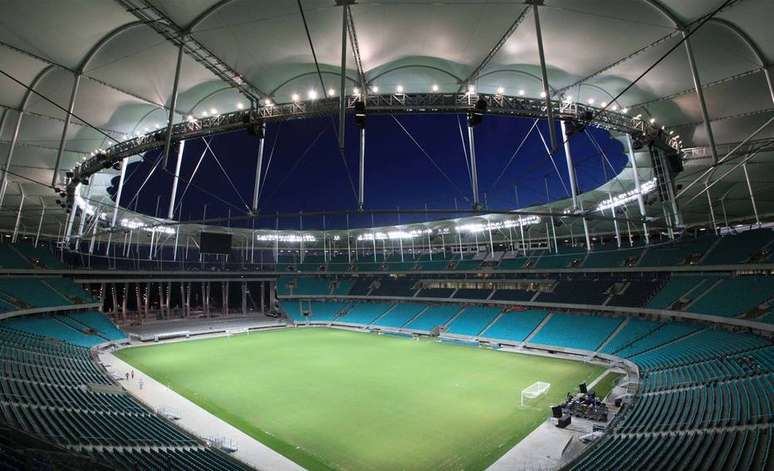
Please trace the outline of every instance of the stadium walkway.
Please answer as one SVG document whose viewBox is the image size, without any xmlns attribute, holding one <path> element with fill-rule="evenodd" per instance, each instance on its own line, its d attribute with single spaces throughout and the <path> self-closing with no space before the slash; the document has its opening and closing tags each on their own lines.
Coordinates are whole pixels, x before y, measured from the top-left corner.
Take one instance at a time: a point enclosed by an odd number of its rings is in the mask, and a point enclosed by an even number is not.
<svg viewBox="0 0 774 471">
<path fill-rule="evenodd" d="M 109 352 L 99 354 L 100 361 L 115 378 L 122 378 L 119 382 L 127 391 L 153 409 L 159 411 L 165 410 L 173 412 L 179 419 L 174 423 L 193 434 L 204 439 L 225 439 L 225 443 L 234 445 L 238 450 L 231 455 L 257 469 L 277 471 L 304 471 L 302 467 L 217 417 L 211 414 L 152 378 L 136 370 L 133 380 L 125 381 L 126 373 L 131 372 L 132 367 Z M 140 380 L 142 380 L 142 389 L 140 389 Z"/>
</svg>

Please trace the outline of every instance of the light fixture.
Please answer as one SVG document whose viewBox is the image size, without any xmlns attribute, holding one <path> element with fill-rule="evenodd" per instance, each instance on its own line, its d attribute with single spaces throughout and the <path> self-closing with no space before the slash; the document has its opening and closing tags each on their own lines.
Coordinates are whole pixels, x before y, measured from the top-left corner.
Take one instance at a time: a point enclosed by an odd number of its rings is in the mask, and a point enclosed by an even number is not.
<svg viewBox="0 0 774 471">
<path fill-rule="evenodd" d="M 618 111 L 619 107 L 617 106 L 619 105 L 613 104 L 611 108 L 613 112 L 614 111 Z"/>
<path fill-rule="evenodd" d="M 620 111 L 624 114 L 627 114 L 629 110 L 628 108 L 624 108 Z"/>
<path fill-rule="evenodd" d="M 502 87 L 498 87 L 497 90 L 496 89 L 498 95 L 503 95 L 504 93 L 504 88 Z"/>
<path fill-rule="evenodd" d="M 312 89 L 310 89 L 307 94 L 307 95 L 310 100 L 314 100 L 317 99 L 318 96 L 316 90 Z"/>
<path fill-rule="evenodd" d="M 218 115 L 217 114 L 217 109 L 213 108 L 210 109 L 210 114 L 212 114 L 214 116 Z"/>
<path fill-rule="evenodd" d="M 650 118 L 649 122 L 650 124 L 654 124 L 656 120 L 654 119 L 656 118 Z"/>
<path fill-rule="evenodd" d="M 439 90 L 439 86 L 437 84 L 433 84 L 431 88 L 433 92 L 437 92 Z"/>
<path fill-rule="evenodd" d="M 378 93 L 379 89 L 379 87 L 375 85 L 374 84 L 371 88 L 372 92 L 377 93 Z"/>
<path fill-rule="evenodd" d="M 300 100 L 300 96 L 296 93 L 293 93 L 291 96 L 292 101 L 294 102 L 298 102 Z"/>
<path fill-rule="evenodd" d="M 236 108 L 239 110 L 243 110 L 244 108 L 244 107 L 243 103 L 239 102 L 236 104 Z"/>
<path fill-rule="evenodd" d="M 397 85 L 396 88 L 396 92 L 399 93 L 403 93 L 404 89 L 402 85 Z"/>
<path fill-rule="evenodd" d="M 468 85 L 468 93 L 472 93 L 471 94 L 475 93 L 475 86 L 473 84 L 469 84 L 471 85 Z"/>
<path fill-rule="evenodd" d="M 360 92 L 359 88 L 355 87 L 354 89 L 353 87 L 353 95 L 360 95 Z"/>
<path fill-rule="evenodd" d="M 670 135 L 673 135 L 674 133 L 673 129 L 672 131 L 671 129 L 669 132 Z"/>
<path fill-rule="evenodd" d="M 600 103 L 600 105 L 602 108 L 606 108 L 608 106 L 608 102 L 604 101 Z"/>
<path fill-rule="evenodd" d="M 541 91 L 540 93 L 540 97 L 543 98 L 545 98 L 547 96 L 545 91 Z"/>
<path fill-rule="evenodd" d="M 589 98 L 588 100 L 587 98 L 587 102 L 589 105 L 593 105 L 595 102 L 594 98 Z"/>
<path fill-rule="evenodd" d="M 268 107 L 272 106 L 272 102 L 270 98 L 266 98 L 264 101 L 264 105 Z"/>
<path fill-rule="evenodd" d="M 520 96 L 524 96 L 526 92 L 524 92 L 526 91 L 522 89 L 518 91 L 518 95 Z"/>
<path fill-rule="evenodd" d="M 328 96 L 335 96 L 335 90 L 332 88 L 331 87 L 328 91 Z"/>
</svg>

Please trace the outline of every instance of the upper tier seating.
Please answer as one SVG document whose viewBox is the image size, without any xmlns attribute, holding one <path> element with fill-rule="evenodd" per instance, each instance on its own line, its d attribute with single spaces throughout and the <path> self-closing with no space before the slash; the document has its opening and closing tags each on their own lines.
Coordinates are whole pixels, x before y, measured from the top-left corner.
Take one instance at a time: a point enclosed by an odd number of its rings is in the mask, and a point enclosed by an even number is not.
<svg viewBox="0 0 774 471">
<path fill-rule="evenodd" d="M 606 300 L 608 296 L 606 292 L 611 283 L 609 280 L 593 280 L 582 278 L 577 279 L 561 280 L 554 288 L 553 292 L 542 292 L 535 300 L 539 302 L 560 303 L 573 303 L 578 304 L 601 305 Z"/>
<path fill-rule="evenodd" d="M 586 258 L 582 266 L 584 268 L 616 268 L 623 267 L 628 260 L 638 260 L 641 256 L 643 251 L 643 247 L 636 247 L 632 248 L 627 248 L 603 250 L 590 252 Z"/>
<path fill-rule="evenodd" d="M 15 249 L 31 262 L 31 265 L 37 268 L 47 268 L 49 269 L 64 268 L 64 264 L 45 247 L 41 246 L 37 247 L 37 248 L 32 245 L 21 243 L 13 245 Z"/>
<path fill-rule="evenodd" d="M 571 268 L 574 263 L 580 263 L 585 257 L 585 252 L 581 253 L 561 254 L 558 255 L 548 254 L 542 255 L 536 262 L 534 268 L 541 269 L 548 269 Z"/>
<path fill-rule="evenodd" d="M 708 280 L 705 277 L 693 276 L 673 275 L 671 279 L 648 301 L 646 307 L 656 309 L 668 309 L 685 295 L 691 293 L 694 297 L 702 292 L 701 287 L 703 284 L 706 288 Z"/>
<path fill-rule="evenodd" d="M 461 288 L 457 289 L 453 296 L 454 298 L 465 299 L 473 299 L 484 300 L 488 298 L 493 291 L 490 289 L 473 289 Z"/>
<path fill-rule="evenodd" d="M 94 297 L 72 281 L 72 280 L 65 278 L 45 278 L 40 280 L 54 291 L 67 299 L 71 304 L 81 304 L 99 302 Z"/>
<path fill-rule="evenodd" d="M 656 245 L 647 248 L 638 265 L 643 267 L 664 266 L 674 266 L 687 264 L 693 262 L 698 262 L 704 254 L 712 245 L 716 240 L 714 236 L 710 235 L 706 235 L 697 238 L 687 237 L 672 243 Z"/>
<path fill-rule="evenodd" d="M 729 317 L 733 317 L 743 314 L 774 297 L 774 277 L 759 277 L 739 276 L 741 277 L 724 279 L 710 289 L 705 295 L 689 306 L 688 310 L 692 312 Z"/>
<path fill-rule="evenodd" d="M 619 325 L 623 320 L 618 317 L 608 317 L 586 316 L 571 314 L 555 313 L 530 341 L 530 343 L 557 346 L 566 348 L 581 349 L 595 351 L 602 343 Z"/>
<path fill-rule="evenodd" d="M 417 297 L 438 298 L 449 298 L 456 290 L 452 288 L 422 288 L 417 295 Z"/>
<path fill-rule="evenodd" d="M 127 337 L 127 335 L 113 324 L 103 313 L 91 311 L 93 312 L 74 312 L 65 315 L 88 328 L 94 329 L 98 335 L 109 340 L 119 340 Z"/>
<path fill-rule="evenodd" d="M 704 265 L 738 264 L 748 262 L 755 255 L 761 252 L 762 249 L 774 240 L 774 231 L 768 228 L 745 231 L 739 234 L 723 236 L 701 262 Z"/>
<path fill-rule="evenodd" d="M 616 355 L 625 358 L 633 356 L 672 342 L 676 340 L 699 330 L 699 326 L 693 324 L 673 322 L 661 324 L 658 328 L 639 338 L 635 341 L 615 352 Z"/>
<path fill-rule="evenodd" d="M 535 291 L 521 290 L 506 290 L 498 289 L 493 294 L 490 299 L 494 300 L 513 301 L 530 301 L 534 297 L 536 293 Z"/>
<path fill-rule="evenodd" d="M 341 313 L 346 310 L 347 306 L 345 303 L 306 301 L 280 301 L 281 307 L 294 322 L 306 322 L 307 320 L 313 322 L 331 322 Z M 304 316 L 304 312 L 309 313 L 308 319 Z"/>
<path fill-rule="evenodd" d="M 295 278 L 296 286 L 293 290 L 293 295 L 326 295 L 330 294 L 330 285 L 329 280 L 325 278 L 309 277 L 300 277 Z"/>
<path fill-rule="evenodd" d="M 43 281 L 48 279 L 22 278 L 10 278 L 8 279 L 0 279 L 0 295 L 7 301 L 9 301 L 21 309 L 33 307 L 53 307 L 72 304 L 69 300 L 54 291 L 46 285 Z"/>
<path fill-rule="evenodd" d="M 544 310 L 529 310 L 527 311 L 521 311 L 505 312 L 488 328 L 480 334 L 483 337 L 494 339 L 515 341 L 520 342 L 525 340 L 545 318 L 549 314 Z"/>
<path fill-rule="evenodd" d="M 33 265 L 16 251 L 15 246 L 11 246 L 7 244 L 0 244 L 0 268 L 13 269 L 29 269 L 33 268 Z"/>
<path fill-rule="evenodd" d="M 495 307 L 481 307 L 471 306 L 463 309 L 463 310 L 448 327 L 447 332 L 453 334 L 474 336 L 478 336 L 501 312 L 501 308 Z"/>
<path fill-rule="evenodd" d="M 374 296 L 388 296 L 409 297 L 413 296 L 416 291 L 413 287 L 416 282 L 416 280 L 412 278 L 400 277 L 395 278 L 391 277 L 383 277 L 379 279 L 379 286 L 375 288 L 371 294 Z"/>
<path fill-rule="evenodd" d="M 660 286 L 660 282 L 656 280 L 646 279 L 636 279 L 624 284 L 624 290 L 622 293 L 612 296 L 606 305 L 613 306 L 639 307 L 649 300 Z"/>
<path fill-rule="evenodd" d="M 460 311 L 460 306 L 456 305 L 439 305 L 428 307 L 420 316 L 408 323 L 405 327 L 421 331 L 430 331 L 434 328 L 445 324 L 456 314 Z"/>
<path fill-rule="evenodd" d="M 22 316 L 4 320 L 0 325 L 22 331 L 42 336 L 61 340 L 76 345 L 87 347 L 91 347 L 107 341 L 107 338 L 99 336 L 98 332 L 91 334 L 86 333 L 89 327 L 78 323 L 72 319 L 68 320 L 66 316 L 37 315 L 35 316 Z M 123 334 L 121 338 L 127 337 Z"/>
<path fill-rule="evenodd" d="M 662 325 L 661 323 L 647 320 L 635 319 L 629 319 L 625 326 L 601 349 L 602 353 L 615 354 L 620 350 L 626 347 L 632 343 L 654 331 Z"/>
</svg>

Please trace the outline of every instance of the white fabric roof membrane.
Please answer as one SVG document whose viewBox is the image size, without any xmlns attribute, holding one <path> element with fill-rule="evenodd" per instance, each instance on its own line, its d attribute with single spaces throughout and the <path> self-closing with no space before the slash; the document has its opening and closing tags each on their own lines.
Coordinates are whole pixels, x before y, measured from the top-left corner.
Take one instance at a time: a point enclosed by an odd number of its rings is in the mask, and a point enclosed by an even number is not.
<svg viewBox="0 0 774 471">
<path fill-rule="evenodd" d="M 81 75 L 74 113 L 117 139 L 165 124 L 173 85 L 176 47 L 129 11 L 124 0 L 5 0 L 0 7 L 0 68 L 66 109 L 76 73 Z M 443 91 L 456 91 L 527 7 L 519 1 L 475 0 L 359 0 L 350 7 L 367 81 L 386 92 L 401 84 L 406 92 L 427 91 L 435 84 Z M 725 0 L 546 0 L 540 11 L 550 87 L 582 101 L 608 102 L 680 39 L 680 30 L 723 4 Z M 321 87 L 296 1 L 288 0 L 130 0 L 154 6 L 257 89 L 279 102 L 289 101 L 291 94 Z M 769 0 L 738 0 L 732 2 L 690 39 L 717 143 L 739 142 L 774 113 L 774 102 L 762 70 L 774 62 L 774 3 Z M 65 113 L 42 99 L 0 75 L 0 112 L 5 114 L 0 136 L 0 162 L 6 160 L 19 110 L 25 113 L 10 167 L 9 184 L 0 217 L 0 228 L 12 228 L 20 198 L 19 183 L 28 197 L 22 219 L 23 229 L 35 232 L 42 205 L 50 208 L 43 232 L 56 235 L 63 220 L 52 191 L 31 181 L 51 183 Z M 684 47 L 679 47 L 616 102 L 629 108 L 680 134 L 686 146 L 704 146 L 708 142 Z M 478 91 L 494 93 L 501 86 L 507 95 L 522 90 L 531 97 L 540 93 L 539 68 L 534 20 L 531 10 L 475 80 Z M 227 112 L 248 100 L 186 53 L 180 82 L 177 119 L 212 108 Z M 324 82 L 338 94 L 341 41 L 341 9 L 334 0 L 302 0 Z M 66 137 L 60 171 L 70 169 L 83 155 L 110 144 L 105 137 L 74 118 Z M 749 217 L 751 210 L 741 170 L 712 190 L 725 196 L 726 210 L 731 219 Z M 771 152 L 762 152 L 749 164 L 762 215 L 774 210 L 774 200 L 770 199 Z M 688 221 L 707 221 L 706 199 L 698 198 L 685 208 Z M 357 70 L 348 44 L 348 90 L 357 85 Z M 756 137 L 774 137 L 772 125 Z"/>
</svg>

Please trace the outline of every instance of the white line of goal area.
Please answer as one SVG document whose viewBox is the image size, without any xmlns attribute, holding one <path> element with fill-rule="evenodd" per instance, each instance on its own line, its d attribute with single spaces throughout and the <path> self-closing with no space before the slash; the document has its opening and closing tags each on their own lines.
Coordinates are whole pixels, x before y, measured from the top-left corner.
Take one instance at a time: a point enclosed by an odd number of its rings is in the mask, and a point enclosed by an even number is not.
<svg viewBox="0 0 774 471">
<path fill-rule="evenodd" d="M 525 407 L 525 399 L 534 399 L 541 396 L 546 394 L 550 388 L 550 383 L 538 381 L 529 386 L 521 391 L 521 407 Z"/>
</svg>

